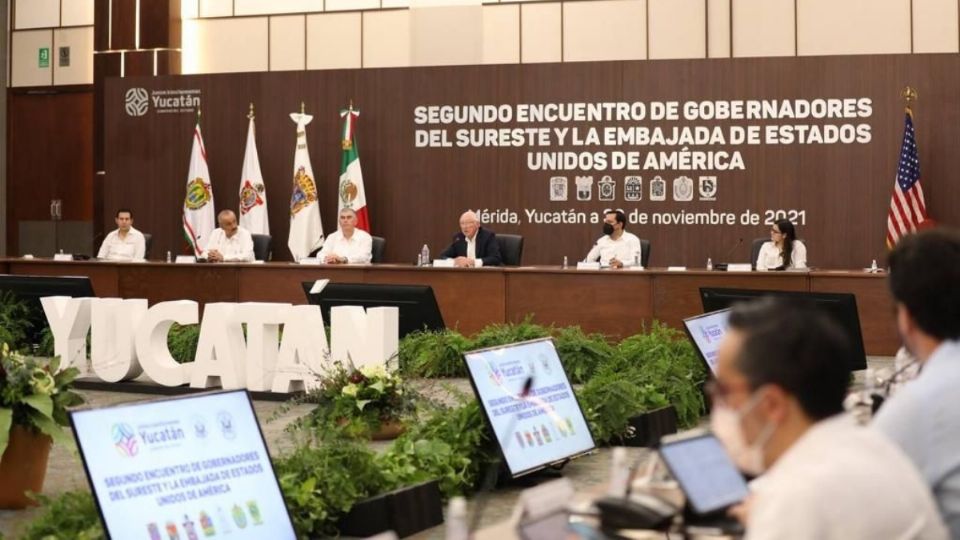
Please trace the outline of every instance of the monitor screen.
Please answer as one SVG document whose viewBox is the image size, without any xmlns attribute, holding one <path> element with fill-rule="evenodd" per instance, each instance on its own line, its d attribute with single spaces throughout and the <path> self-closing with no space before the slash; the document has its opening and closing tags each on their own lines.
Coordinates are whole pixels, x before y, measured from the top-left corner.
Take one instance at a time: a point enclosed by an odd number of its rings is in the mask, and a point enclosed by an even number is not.
<svg viewBox="0 0 960 540">
<path fill-rule="evenodd" d="M 369 284 L 365 283 L 328 283 L 320 293 L 310 293 L 315 282 L 303 282 L 302 286 L 309 302 L 320 307 L 324 319 L 329 325 L 331 308 L 337 306 L 388 307 L 397 307 L 399 312 L 399 339 L 410 333 L 426 329 L 434 331 L 446 329 L 432 287 L 424 285 Z"/>
<path fill-rule="evenodd" d="M 846 359 L 850 371 L 866 369 L 866 357 L 855 295 L 851 293 L 833 293 L 815 292 L 712 288 L 701 288 L 700 292 L 704 312 L 712 312 L 730 307 L 739 302 L 749 301 L 762 296 L 775 296 L 785 298 L 793 301 L 810 303 L 816 306 L 832 317 L 838 326 L 849 339 L 852 351 L 850 358 Z"/>
<path fill-rule="evenodd" d="M 43 329 L 48 326 L 43 310 L 40 299 L 49 296 L 63 296 L 76 298 L 93 297 L 94 293 L 90 277 L 65 277 L 22 275 L 0 274 L 0 292 L 8 291 L 27 304 L 30 310 L 28 317 L 31 323 L 27 338 L 30 343 L 40 343 Z"/>
<path fill-rule="evenodd" d="M 743 500 L 748 494 L 748 488 L 744 478 L 735 466 L 717 438 L 711 434 L 702 435 L 671 440 L 662 444 L 659 451 L 661 457 L 674 477 L 680 485 L 691 507 L 696 514 L 707 514 L 722 510 Z"/>
<path fill-rule="evenodd" d="M 296 539 L 295 535 L 252 404 L 245 390 L 236 390 L 76 411 L 69 414 L 88 478 L 106 531 L 111 538 L 194 538 L 226 535 L 236 539 Z"/>
<path fill-rule="evenodd" d="M 727 321 L 730 310 L 726 309 L 689 318 L 683 320 L 685 329 L 693 343 L 699 355 L 709 369 L 710 373 L 715 374 L 716 370 L 718 348 L 727 328 Z"/>
<path fill-rule="evenodd" d="M 469 352 L 464 355 L 473 388 L 497 439 L 507 467 L 513 476 L 519 476 L 594 450 L 595 444 L 579 404 L 551 339 L 538 340 Z"/>
</svg>

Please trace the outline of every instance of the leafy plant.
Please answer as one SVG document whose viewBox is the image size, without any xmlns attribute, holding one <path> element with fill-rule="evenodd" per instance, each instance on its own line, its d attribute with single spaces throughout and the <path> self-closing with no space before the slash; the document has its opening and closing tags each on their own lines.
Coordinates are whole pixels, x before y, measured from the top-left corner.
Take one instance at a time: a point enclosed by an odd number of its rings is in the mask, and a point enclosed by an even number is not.
<svg viewBox="0 0 960 540">
<path fill-rule="evenodd" d="M 441 490 L 445 497 L 469 493 L 476 489 L 483 468 L 495 459 L 497 452 L 477 400 L 467 400 L 461 396 L 461 405 L 454 407 L 435 405 L 432 416 L 425 422 L 419 424 L 397 439 L 390 448 L 378 460 L 390 486 L 399 487 L 433 479 L 439 479 Z"/>
<path fill-rule="evenodd" d="M 553 336 L 558 355 L 571 382 L 575 384 L 582 384 L 587 382 L 596 372 L 600 366 L 610 361 L 617 352 L 604 335 L 598 333 L 590 334 L 585 334 L 579 326 L 561 328 L 553 330 Z"/>
<path fill-rule="evenodd" d="M 551 336 L 551 328 L 531 322 L 533 317 L 529 314 L 522 322 L 516 323 L 494 324 L 488 326 L 473 336 L 473 349 L 479 349 L 547 337 Z"/>
<path fill-rule="evenodd" d="M 179 363 L 193 362 L 195 357 L 199 336 L 200 329 L 198 324 L 185 325 L 181 325 L 174 323 L 171 327 L 167 339 L 168 347 L 173 358 Z"/>
<path fill-rule="evenodd" d="M 33 495 L 43 505 L 40 513 L 30 524 L 20 539 L 24 540 L 47 540 L 65 538 L 80 540 L 100 540 L 105 538 L 98 513 L 92 495 L 86 491 L 69 491 L 52 498 L 41 495 Z"/>
<path fill-rule="evenodd" d="M 317 403 L 317 407 L 306 416 L 290 426 L 294 429 L 308 426 L 325 431 L 338 431 L 349 438 L 368 438 L 385 423 L 401 421 L 415 412 L 415 394 L 398 375 L 387 373 L 384 368 L 362 368 L 358 370 L 348 370 L 338 362 L 329 373 L 320 376 L 320 387 L 306 395 L 303 401 Z"/>
<path fill-rule="evenodd" d="M 34 315 L 26 302 L 22 300 L 11 291 L 1 291 L 0 296 L 0 343 L 6 343 L 9 348 L 16 350 L 24 350 L 29 344 L 30 331 L 33 326 L 32 319 Z"/>
<path fill-rule="evenodd" d="M 61 426 L 68 425 L 66 408 L 82 403 L 82 398 L 69 389 L 79 372 L 76 368 L 69 368 L 58 372 L 60 361 L 58 357 L 50 359 L 27 357 L 11 350 L 5 343 L 0 348 L 0 456 L 5 451 L 12 427 L 19 426 L 48 435 L 56 442 L 64 442 L 68 438 Z"/>
<path fill-rule="evenodd" d="M 455 330 L 446 330 L 442 331 L 420 331 L 409 334 L 402 339 L 399 344 L 399 363 L 400 371 L 409 377 L 467 377 L 467 370 L 462 358 L 463 353 L 473 348 L 473 342 Z"/>
<path fill-rule="evenodd" d="M 613 370 L 605 369 L 586 384 L 577 394 L 595 441 L 600 444 L 610 443 L 617 439 L 631 438 L 634 434 L 630 431 L 629 420 L 634 416 L 669 405 L 667 398 L 652 385 L 637 385 Z"/>
<path fill-rule="evenodd" d="M 49 326 L 45 326 L 41 332 L 39 342 L 34 352 L 37 356 L 46 357 L 50 357 L 54 356 L 54 350 L 55 344 L 52 332 Z M 89 344 L 89 333 L 88 335 L 88 346 Z"/>
<path fill-rule="evenodd" d="M 617 370 L 623 378 L 639 386 L 650 385 L 662 392 L 676 409 L 679 427 L 687 428 L 695 426 L 705 410 L 703 396 L 700 389 L 707 376 L 706 370 L 690 343 L 681 332 L 655 321 L 648 331 L 625 339 L 618 346 L 619 354 L 609 368 Z"/>
<path fill-rule="evenodd" d="M 380 470 L 374 453 L 363 445 L 347 441 L 337 441 L 317 446 L 312 444 L 298 448 L 291 454 L 275 461 L 274 465 L 295 527 L 301 537 L 329 537 L 338 535 L 336 525 L 338 520 L 350 510 L 356 502 L 389 489 L 384 477 Z"/>
</svg>

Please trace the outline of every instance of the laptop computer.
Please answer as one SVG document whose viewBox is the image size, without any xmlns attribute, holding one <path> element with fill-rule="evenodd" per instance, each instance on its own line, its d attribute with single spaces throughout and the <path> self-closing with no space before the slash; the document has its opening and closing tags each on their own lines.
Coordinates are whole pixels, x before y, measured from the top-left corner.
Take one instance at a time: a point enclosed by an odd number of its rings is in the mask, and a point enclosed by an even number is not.
<svg viewBox="0 0 960 540">
<path fill-rule="evenodd" d="M 707 367 L 711 375 L 715 375 L 717 360 L 717 352 L 721 341 L 726 331 L 730 308 L 728 308 L 684 319 L 683 322 L 685 330 L 693 343 L 698 355 Z"/>
<path fill-rule="evenodd" d="M 80 453 L 107 538 L 124 539 L 193 538 L 228 535 L 232 539 L 269 539 L 294 540 L 296 536 L 250 398 L 244 389 L 190 395 L 164 399 L 72 411 L 69 415 Z"/>
<path fill-rule="evenodd" d="M 687 502 L 684 512 L 684 523 L 687 528 L 696 528 L 703 532 L 742 533 L 743 529 L 741 524 L 727 515 L 728 509 L 744 500 L 750 492 L 745 479 L 736 467 L 718 439 L 710 432 L 698 432 L 692 435 L 688 434 L 664 437 L 658 450 L 660 457 L 685 494 Z"/>
</svg>

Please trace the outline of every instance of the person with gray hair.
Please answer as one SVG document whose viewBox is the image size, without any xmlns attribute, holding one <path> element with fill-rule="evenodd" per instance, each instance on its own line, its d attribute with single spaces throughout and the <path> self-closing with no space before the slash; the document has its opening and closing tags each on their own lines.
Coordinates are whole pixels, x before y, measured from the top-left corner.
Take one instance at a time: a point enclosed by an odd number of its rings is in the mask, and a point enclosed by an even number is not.
<svg viewBox="0 0 960 540">
<path fill-rule="evenodd" d="M 461 216 L 459 222 L 461 232 L 454 235 L 452 244 L 439 254 L 439 258 L 453 258 L 455 266 L 464 268 L 488 266 L 499 266 L 503 264 L 498 241 L 494 232 L 482 227 L 476 214 L 472 211 L 466 211 Z"/>
<path fill-rule="evenodd" d="M 219 228 L 212 231 L 206 247 L 206 259 L 211 262 L 251 262 L 255 259 L 251 233 L 244 228 L 239 226 L 236 214 L 231 210 L 222 210 L 218 215 Z"/>
</svg>

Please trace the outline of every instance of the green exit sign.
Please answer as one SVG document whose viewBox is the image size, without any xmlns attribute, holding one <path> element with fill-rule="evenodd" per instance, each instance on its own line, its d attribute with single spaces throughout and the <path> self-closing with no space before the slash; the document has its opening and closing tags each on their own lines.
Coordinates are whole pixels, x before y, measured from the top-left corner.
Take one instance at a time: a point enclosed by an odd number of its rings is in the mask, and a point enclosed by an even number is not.
<svg viewBox="0 0 960 540">
<path fill-rule="evenodd" d="M 41 68 L 48 68 L 50 64 L 50 49 L 47 47 L 40 47 L 38 55 L 38 66 Z"/>
</svg>

